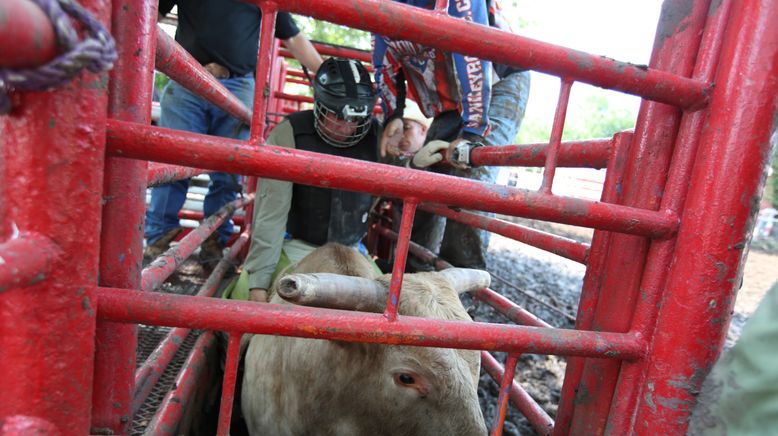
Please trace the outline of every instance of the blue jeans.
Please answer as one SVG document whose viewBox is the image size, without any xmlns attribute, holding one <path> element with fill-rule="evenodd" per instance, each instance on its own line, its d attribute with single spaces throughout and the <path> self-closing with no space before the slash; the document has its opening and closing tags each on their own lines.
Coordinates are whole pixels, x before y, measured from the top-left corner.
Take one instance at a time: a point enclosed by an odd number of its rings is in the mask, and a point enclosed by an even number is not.
<svg viewBox="0 0 778 436">
<path fill-rule="evenodd" d="M 485 139 L 486 145 L 497 146 L 514 144 L 525 113 L 530 87 L 530 71 L 512 73 L 493 85 L 489 113 L 491 132 Z M 490 240 L 491 233 L 453 220 L 447 220 L 440 243 L 440 256 L 459 266 L 481 268 L 485 265 L 485 253 Z M 476 167 L 466 170 L 454 170 L 452 175 L 494 184 L 500 167 Z M 494 217 L 493 213 L 480 213 L 485 216 Z M 429 231 L 433 235 L 441 231 Z M 432 238 L 432 246 L 437 242 Z"/>
<path fill-rule="evenodd" d="M 249 139 L 249 127 L 220 109 L 171 80 L 166 87 L 161 100 L 161 108 L 160 127 L 216 136 L 240 139 Z M 148 244 L 152 244 L 162 236 L 171 230 L 180 227 L 178 214 L 185 201 L 190 179 L 186 179 L 153 188 L 151 192 L 151 200 L 146 213 L 144 233 Z M 239 176 L 218 172 L 209 174 L 210 181 L 204 203 L 204 214 L 207 218 L 226 204 L 236 199 L 239 186 Z M 254 91 L 254 76 L 250 75 L 221 80 L 219 81 L 248 107 L 252 106 Z M 217 234 L 220 242 L 225 245 L 232 233 L 233 223 L 229 218 L 219 227 Z"/>
</svg>

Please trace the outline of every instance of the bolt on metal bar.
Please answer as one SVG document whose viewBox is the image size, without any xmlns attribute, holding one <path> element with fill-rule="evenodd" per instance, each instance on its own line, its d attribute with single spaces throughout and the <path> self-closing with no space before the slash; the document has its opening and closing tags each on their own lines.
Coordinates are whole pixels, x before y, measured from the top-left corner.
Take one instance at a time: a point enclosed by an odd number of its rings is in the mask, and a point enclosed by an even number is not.
<svg viewBox="0 0 778 436">
<path fill-rule="evenodd" d="M 226 88 L 181 46 L 158 26 L 156 45 L 156 68 L 168 76 L 177 83 L 248 125 L 251 123 L 252 118 L 250 109 Z"/>
<path fill-rule="evenodd" d="M 157 258 L 147 267 L 143 271 L 141 275 L 141 290 L 152 291 L 159 287 L 181 263 L 187 259 L 191 253 L 221 225 L 236 209 L 241 208 L 252 202 L 254 195 L 248 195 L 231 202 L 224 206 L 216 213 L 202 222 L 200 226 L 182 239 L 178 245 L 171 248 Z"/>
<path fill-rule="evenodd" d="M 490 146 L 480 147 L 473 149 L 470 156 L 473 166 L 509 166 L 544 167 L 550 146 L 546 143 L 527 144 Z M 557 167 L 605 168 L 610 151 L 610 138 L 606 139 L 599 139 L 575 141 L 564 141 L 560 143 L 557 159 Z"/>
<path fill-rule="evenodd" d="M 553 431 L 555 422 L 526 391 L 522 388 L 520 384 L 514 381 L 510 387 L 510 399 L 519 410 L 527 419 L 532 427 L 541 435 L 550 435 Z M 491 353 L 481 351 L 481 364 L 485 371 L 495 380 L 502 380 L 504 371 L 502 365 L 495 359 Z"/>
<path fill-rule="evenodd" d="M 475 227 L 486 230 L 558 255 L 585 265 L 589 247 L 588 244 L 581 243 L 573 240 L 498 219 L 465 211 L 458 211 L 436 204 L 423 204 L 420 209 Z"/>
<path fill-rule="evenodd" d="M 395 251 L 395 258 L 390 286 L 389 296 L 384 316 L 391 322 L 396 321 L 404 272 L 407 258 L 414 216 L 418 203 L 415 199 L 408 199 L 404 202 L 400 230 L 397 242 L 397 247 Z"/>
<path fill-rule="evenodd" d="M 514 354 L 510 354 L 507 359 L 501 379 L 498 398 L 497 402 L 498 406 L 498 412 L 495 417 L 495 421 L 492 428 L 491 436 L 501 436 L 506 415 L 510 393 L 514 383 L 515 368 L 518 361 L 518 356 Z"/>
<path fill-rule="evenodd" d="M 557 106 L 552 127 L 543 175 L 543 179 L 540 191 L 547 194 L 551 194 L 553 181 L 557 165 L 558 153 L 560 147 L 569 100 L 571 89 L 574 82 L 568 78 L 562 78 L 560 88 Z"/>
<path fill-rule="evenodd" d="M 190 178 L 194 176 L 207 173 L 208 170 L 197 168 L 174 165 L 155 163 L 151 162 L 148 167 L 147 184 L 149 188 L 173 182 Z"/>
<path fill-rule="evenodd" d="M 217 431 L 217 436 L 229 436 L 230 424 L 235 393 L 237 374 L 239 359 L 240 345 L 242 334 L 237 332 L 228 332 L 229 338 L 222 387 L 222 393 Z"/>
<path fill-rule="evenodd" d="M 196 166 L 212 170 L 254 175 L 316 186 L 365 192 L 380 196 L 400 198 L 413 197 L 422 202 L 437 202 L 466 208 L 610 230 L 653 237 L 666 237 L 674 232 L 678 224 L 678 217 L 665 213 L 568 197 L 550 195 L 393 166 L 274 146 L 252 147 L 241 141 L 110 120 L 108 124 L 108 146 L 111 155 Z M 384 181 L 378 185 L 375 180 Z"/>
<path fill-rule="evenodd" d="M 16 238 L 0 243 L 0 293 L 7 290 L 16 288 L 27 287 L 43 281 L 50 276 L 54 262 L 64 254 L 60 247 L 49 238 L 38 233 L 32 232 L 22 232 Z"/>
<path fill-rule="evenodd" d="M 412 41 L 442 50 L 459 53 L 520 68 L 533 70 L 609 89 L 615 90 L 684 108 L 699 108 L 706 104 L 710 85 L 692 79 L 653 68 L 622 62 L 535 40 L 451 17 L 434 11 L 393 2 L 378 0 L 325 0 L 314 2 L 303 0 L 286 0 L 283 7 L 288 11 L 371 32 L 395 39 Z M 266 0 L 252 0 L 256 4 L 265 4 Z"/>
</svg>

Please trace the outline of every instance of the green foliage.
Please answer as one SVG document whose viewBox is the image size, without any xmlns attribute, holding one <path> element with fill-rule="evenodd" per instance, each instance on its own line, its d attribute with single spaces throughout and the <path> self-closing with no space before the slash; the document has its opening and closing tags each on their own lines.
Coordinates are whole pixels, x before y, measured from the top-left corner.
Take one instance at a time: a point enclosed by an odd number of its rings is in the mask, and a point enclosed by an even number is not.
<svg viewBox="0 0 778 436">
<path fill-rule="evenodd" d="M 764 195 L 766 199 L 774 208 L 778 209 L 778 146 L 774 146 L 774 152 L 771 165 L 772 170 L 772 174 L 768 177 L 767 182 L 767 188 Z"/>
<path fill-rule="evenodd" d="M 170 81 L 169 77 L 159 71 L 155 71 L 154 78 L 154 90 L 157 95 L 161 96 L 163 92 L 165 87 Z"/>
<path fill-rule="evenodd" d="M 572 106 L 568 112 L 563 135 L 563 140 L 606 138 L 610 137 L 617 132 L 635 127 L 636 113 L 626 108 L 612 108 L 610 103 L 606 96 L 602 95 L 592 94 Z M 515 143 L 541 143 L 549 141 L 553 117 L 543 118 L 533 117 L 532 108 L 529 107 Z"/>
<path fill-rule="evenodd" d="M 343 26 L 303 16 L 296 15 L 294 18 L 303 33 L 311 40 L 337 45 L 355 48 L 365 50 L 371 50 L 371 37 L 369 33 L 364 31 L 353 29 Z"/>
</svg>

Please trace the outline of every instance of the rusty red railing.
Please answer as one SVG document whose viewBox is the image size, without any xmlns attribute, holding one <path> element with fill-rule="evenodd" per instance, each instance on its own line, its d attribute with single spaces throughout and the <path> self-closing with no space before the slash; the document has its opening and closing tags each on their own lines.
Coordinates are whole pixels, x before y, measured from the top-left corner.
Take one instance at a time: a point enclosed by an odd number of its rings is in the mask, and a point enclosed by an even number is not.
<svg viewBox="0 0 778 436">
<path fill-rule="evenodd" d="M 542 434 L 684 433 L 689 409 L 672 404 L 691 404 L 702 380 L 698 368 L 709 368 L 720 351 L 753 218 L 750 203 L 759 197 L 778 91 L 778 3 L 768 0 L 685 0 L 666 0 L 649 66 L 637 66 L 549 44 L 448 17 L 441 0 L 432 11 L 379 0 L 287 0 L 283 8 L 328 21 L 557 76 L 562 82 L 550 143 L 479 148 L 472 157 L 476 164 L 544 166 L 544 182 L 539 192 L 483 184 L 467 180 L 262 145 L 268 128 L 288 109 L 283 84 L 298 73 L 283 66 L 284 51 L 273 40 L 277 3 L 254 0 L 263 10 L 254 105 L 249 109 L 222 87 L 174 41 L 156 29 L 156 2 L 110 3 L 85 0 L 81 3 L 100 21 L 111 24 L 120 56 L 111 75 L 83 73 L 64 88 L 46 92 L 12 92 L 13 112 L 0 118 L 3 183 L 0 193 L 0 303 L 0 373 L 30 375 L 10 378 L 1 387 L 0 420 L 73 434 L 101 432 L 127 433 L 135 404 L 135 323 L 226 331 L 231 339 L 218 434 L 227 434 L 235 378 L 236 344 L 242 333 L 253 333 L 500 351 L 510 354 L 503 370 L 484 353 L 484 366 L 500 380 L 499 410 L 491 434 L 500 434 L 510 398 Z M 189 176 L 196 168 L 283 179 L 299 183 L 361 191 L 400 199 L 406 204 L 396 247 L 391 291 L 385 314 L 369 314 L 142 292 L 163 280 L 161 270 L 143 282 L 140 267 L 145 186 Z M 586 264 L 575 330 L 554 328 L 488 289 L 473 293 L 521 325 L 497 325 L 421 319 L 396 315 L 406 256 L 415 249 L 408 239 L 416 205 L 529 243 Z M 151 78 L 155 58 L 158 69 L 252 127 L 248 142 L 149 127 Z M 577 81 L 644 97 L 634 130 L 604 140 L 561 142 L 567 103 Z M 0 22 L 0 68 L 40 65 L 57 53 L 51 23 L 29 0 L 12 0 L 0 6 L 13 23 Z M 552 422 L 511 377 L 519 354 L 530 352 L 570 356 L 556 421 Z M 561 166 L 608 168 L 601 202 L 553 196 L 554 171 Z M 447 206 L 553 221 L 596 229 L 590 245 L 532 232 L 469 213 L 451 211 Z M 177 425 L 198 378 L 192 357 L 151 428 Z M 321 51 L 370 61 L 364 52 L 318 45 Z M 215 341 L 212 332 L 201 336 L 192 356 L 200 355 Z M 176 166 L 147 166 L 147 160 Z"/>
</svg>

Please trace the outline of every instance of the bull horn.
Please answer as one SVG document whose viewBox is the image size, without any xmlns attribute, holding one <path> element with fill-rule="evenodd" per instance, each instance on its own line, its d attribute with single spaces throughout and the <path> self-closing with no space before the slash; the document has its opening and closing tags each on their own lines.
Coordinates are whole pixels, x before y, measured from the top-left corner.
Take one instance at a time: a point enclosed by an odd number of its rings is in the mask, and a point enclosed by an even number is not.
<svg viewBox="0 0 778 436">
<path fill-rule="evenodd" d="M 491 282 L 491 275 L 486 271 L 474 269 L 458 268 L 449 268 L 438 272 L 441 275 L 447 279 L 458 293 L 472 292 L 489 286 Z"/>
<path fill-rule="evenodd" d="M 313 273 L 311 274 L 293 274 L 283 277 L 279 282 L 277 293 L 287 301 L 298 305 L 379 313 L 384 311 L 388 294 L 387 290 L 379 281 L 358 277 L 327 273 Z"/>
</svg>

